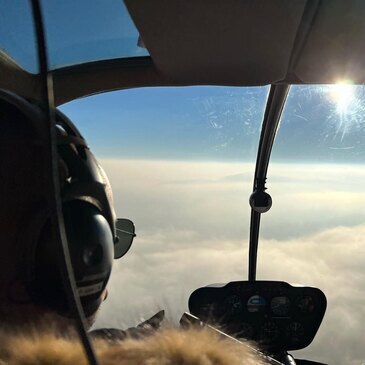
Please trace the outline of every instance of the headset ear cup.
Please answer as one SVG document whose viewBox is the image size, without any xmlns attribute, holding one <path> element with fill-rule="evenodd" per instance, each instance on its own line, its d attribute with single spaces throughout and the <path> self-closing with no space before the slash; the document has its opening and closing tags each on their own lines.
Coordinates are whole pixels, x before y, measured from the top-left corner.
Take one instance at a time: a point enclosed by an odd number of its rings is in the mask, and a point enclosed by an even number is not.
<svg viewBox="0 0 365 365">
<path fill-rule="evenodd" d="M 90 203 L 78 200 L 64 203 L 63 210 L 66 234 L 69 244 L 70 256 L 74 271 L 77 287 L 86 316 L 90 316 L 98 309 L 111 272 L 114 253 L 113 248 L 113 239 L 108 222 L 100 213 L 98 209 Z M 63 286 L 56 244 L 48 221 L 42 232 L 36 251 L 35 274 L 36 279 L 34 285 L 38 302 L 52 307 L 61 314 L 67 315 L 68 309 L 67 297 Z"/>
</svg>

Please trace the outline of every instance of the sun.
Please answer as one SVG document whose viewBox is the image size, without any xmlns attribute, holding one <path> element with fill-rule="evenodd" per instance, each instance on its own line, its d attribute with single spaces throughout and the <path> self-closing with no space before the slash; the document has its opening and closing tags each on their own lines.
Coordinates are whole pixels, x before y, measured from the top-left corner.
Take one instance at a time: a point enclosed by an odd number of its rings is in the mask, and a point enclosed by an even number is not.
<svg viewBox="0 0 365 365">
<path fill-rule="evenodd" d="M 348 110 L 355 98 L 355 86 L 348 82 L 340 82 L 333 85 L 329 86 L 329 91 L 330 97 L 333 103 L 335 103 L 338 112 L 341 114 L 347 113 Z"/>
</svg>

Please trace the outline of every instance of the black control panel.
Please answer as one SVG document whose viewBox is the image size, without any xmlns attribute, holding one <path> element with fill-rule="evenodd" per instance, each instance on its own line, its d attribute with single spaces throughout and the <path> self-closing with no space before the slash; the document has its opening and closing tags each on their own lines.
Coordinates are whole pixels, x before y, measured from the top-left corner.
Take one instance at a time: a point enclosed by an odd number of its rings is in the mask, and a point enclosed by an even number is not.
<svg viewBox="0 0 365 365">
<path fill-rule="evenodd" d="M 252 340 L 256 342 L 262 347 L 270 351 L 295 350 L 307 347 L 313 340 L 318 330 L 324 315 L 327 303 L 326 298 L 322 291 L 314 287 L 293 286 L 285 282 L 273 281 L 241 281 L 203 287 L 194 291 L 189 298 L 189 309 L 192 314 L 198 317 L 203 321 L 213 325 L 236 338 Z"/>
</svg>

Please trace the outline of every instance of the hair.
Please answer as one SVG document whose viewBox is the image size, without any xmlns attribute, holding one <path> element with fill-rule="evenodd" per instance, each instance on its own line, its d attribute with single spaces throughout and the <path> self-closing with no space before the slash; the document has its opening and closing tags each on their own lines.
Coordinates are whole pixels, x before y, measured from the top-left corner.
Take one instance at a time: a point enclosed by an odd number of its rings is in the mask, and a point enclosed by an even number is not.
<svg viewBox="0 0 365 365">
<path fill-rule="evenodd" d="M 266 365 L 265 359 L 259 356 L 251 348 L 227 339 L 223 339 L 206 329 L 195 329 L 181 330 L 169 328 L 161 330 L 141 339 L 126 339 L 122 341 L 111 342 L 106 340 L 95 340 L 94 345 L 97 357 L 102 365 L 243 365 Z M 58 336 L 54 331 L 41 331 L 32 329 L 34 331 L 18 333 L 0 333 L 0 362 L 15 365 L 46 365 L 50 364 L 69 365 L 77 364 L 82 365 L 88 365 L 81 343 L 76 339 L 74 334 Z"/>
</svg>

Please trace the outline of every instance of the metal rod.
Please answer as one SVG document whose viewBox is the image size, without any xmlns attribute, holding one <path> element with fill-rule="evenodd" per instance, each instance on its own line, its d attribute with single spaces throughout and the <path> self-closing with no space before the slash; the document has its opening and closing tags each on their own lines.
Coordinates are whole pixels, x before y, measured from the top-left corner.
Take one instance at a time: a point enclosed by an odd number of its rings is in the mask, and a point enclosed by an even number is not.
<svg viewBox="0 0 365 365">
<path fill-rule="evenodd" d="M 282 84 L 272 85 L 270 91 L 266 107 L 261 133 L 257 157 L 255 175 L 253 187 L 254 192 L 260 184 L 261 191 L 265 190 L 266 176 L 272 148 L 279 124 L 281 115 L 289 90 L 290 86 L 284 83 Z M 321 1 L 319 0 L 307 0 L 300 24 L 298 28 L 293 48 L 288 66 L 287 76 L 295 76 L 294 70 L 299 58 L 306 43 L 312 26 L 315 20 Z M 251 217 L 250 230 L 249 257 L 249 271 L 248 278 L 253 281 L 256 280 L 258 244 L 261 213 L 257 212 L 252 209 Z"/>
<path fill-rule="evenodd" d="M 43 23 L 42 13 L 39 0 L 31 0 L 31 4 L 35 26 L 38 47 L 39 69 L 42 93 L 42 98 L 49 122 L 50 160 L 50 166 L 52 173 L 52 180 L 51 193 L 54 198 L 52 201 L 54 214 L 52 218 L 55 224 L 57 237 L 60 244 L 60 261 L 63 283 L 65 287 L 70 307 L 75 318 L 76 326 L 88 360 L 90 365 L 99 365 L 86 330 L 86 323 L 84 314 L 80 299 L 78 294 L 65 230 L 63 218 L 58 171 L 58 157 L 56 133 L 55 120 L 55 112 L 52 79 L 52 75 L 49 73 L 46 42 Z"/>
<path fill-rule="evenodd" d="M 256 191 L 258 181 L 266 181 L 267 171 L 273 144 L 279 124 L 282 112 L 290 87 L 290 85 L 284 84 L 279 85 L 272 85 L 270 89 L 268 100 L 266 106 L 261 132 L 256 163 L 255 173 L 253 187 L 253 191 Z M 249 261 L 248 280 L 252 281 L 256 280 L 258 243 L 261 213 L 257 212 L 252 209 L 251 212 L 250 235 L 249 250 Z"/>
</svg>

